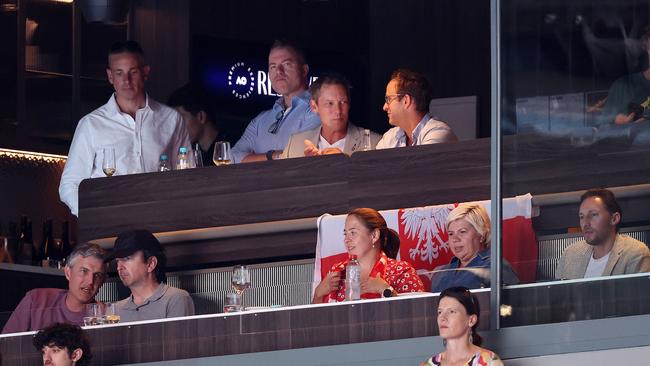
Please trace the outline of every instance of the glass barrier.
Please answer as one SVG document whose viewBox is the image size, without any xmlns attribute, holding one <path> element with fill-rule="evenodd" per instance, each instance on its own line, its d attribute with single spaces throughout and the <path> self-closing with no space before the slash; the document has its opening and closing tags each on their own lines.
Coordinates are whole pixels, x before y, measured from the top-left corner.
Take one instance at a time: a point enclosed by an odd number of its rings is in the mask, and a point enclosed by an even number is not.
<svg viewBox="0 0 650 366">
<path fill-rule="evenodd" d="M 650 73 L 649 69 L 650 1 L 626 0 L 617 2 L 599 1 L 546 2 L 505 0 L 500 2 L 500 64 L 502 159 L 502 197 L 531 193 L 533 197 L 532 235 L 537 244 L 533 249 L 534 255 L 524 261 L 511 262 L 512 266 L 531 275 L 519 285 L 505 286 L 501 295 L 501 326 L 516 326 L 645 314 L 650 313 L 647 301 L 648 275 L 640 274 L 650 270 L 650 253 L 646 238 L 650 216 L 645 208 L 650 194 L 650 161 L 638 158 L 650 152 Z M 503 258 L 520 248 L 507 243 L 507 231 L 503 226 Z M 607 187 L 607 191 L 595 190 L 582 198 L 583 192 Z"/>
</svg>

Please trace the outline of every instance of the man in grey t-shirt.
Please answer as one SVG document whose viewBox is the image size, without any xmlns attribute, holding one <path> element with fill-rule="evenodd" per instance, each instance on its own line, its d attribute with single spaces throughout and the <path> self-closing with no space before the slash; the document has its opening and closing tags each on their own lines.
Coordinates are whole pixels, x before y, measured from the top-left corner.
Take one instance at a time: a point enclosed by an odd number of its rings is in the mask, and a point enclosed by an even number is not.
<svg viewBox="0 0 650 366">
<path fill-rule="evenodd" d="M 166 264 L 166 256 L 159 241 L 148 230 L 131 230 L 118 235 L 110 258 L 116 258 L 118 274 L 123 284 L 131 290 L 131 295 L 125 299 L 119 301 L 117 306 L 121 322 L 127 322 L 194 315 L 195 311 L 193 301 L 188 293 L 184 290 L 168 286 L 166 282 L 165 268 Z"/>
</svg>

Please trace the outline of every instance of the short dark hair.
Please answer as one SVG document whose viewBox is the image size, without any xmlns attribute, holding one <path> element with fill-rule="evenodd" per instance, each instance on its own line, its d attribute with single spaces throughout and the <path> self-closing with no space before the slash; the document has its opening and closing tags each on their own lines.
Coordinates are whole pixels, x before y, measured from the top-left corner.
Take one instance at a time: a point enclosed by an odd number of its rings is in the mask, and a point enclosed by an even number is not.
<svg viewBox="0 0 650 366">
<path fill-rule="evenodd" d="M 181 107 L 193 115 L 196 116 L 199 112 L 204 111 L 208 116 L 210 121 L 216 126 L 217 124 L 215 112 L 207 93 L 202 87 L 191 84 L 187 84 L 182 87 L 175 90 L 170 96 L 167 104 L 172 107 Z"/>
<path fill-rule="evenodd" d="M 140 58 L 142 65 L 144 65 L 144 56 L 145 58 L 144 52 L 142 48 L 138 42 L 131 40 L 127 40 L 125 41 L 119 41 L 112 44 L 109 51 L 108 56 L 110 59 L 110 56 L 123 53 L 130 53 L 136 55 Z"/>
<path fill-rule="evenodd" d="M 154 273 L 158 282 L 161 283 L 167 283 L 166 270 L 166 266 L 167 258 L 163 248 L 161 246 L 160 250 L 156 250 L 144 249 L 142 250 L 145 263 L 149 258 L 153 257 L 157 257 L 157 264 L 154 270 Z"/>
<path fill-rule="evenodd" d="M 77 366 L 83 366 L 88 365 L 93 356 L 92 355 L 90 344 L 88 340 L 85 336 L 82 329 L 77 325 L 65 323 L 55 323 L 38 332 L 33 339 L 33 344 L 39 352 L 46 346 L 54 346 L 66 349 L 69 357 L 72 357 L 72 352 L 78 348 L 82 350 L 82 356 L 76 363 Z"/>
<path fill-rule="evenodd" d="M 347 79 L 343 75 L 336 73 L 329 73 L 320 76 L 317 80 L 312 83 L 309 89 L 311 95 L 311 99 L 317 102 L 320 95 L 320 92 L 323 85 L 341 85 L 345 90 L 349 102 L 350 99 L 350 92 L 351 86 Z"/>
<path fill-rule="evenodd" d="M 305 54 L 301 47 L 295 42 L 291 40 L 287 39 L 275 39 L 270 48 L 269 53 L 275 49 L 280 48 L 291 49 L 295 53 L 297 61 L 300 65 L 304 65 L 308 63 L 307 62 Z"/>
<path fill-rule="evenodd" d="M 587 199 L 591 197 L 596 197 L 601 199 L 607 210 L 611 214 L 618 212 L 621 220 L 623 216 L 622 210 L 620 206 L 615 197 L 614 193 L 607 189 L 599 188 L 594 188 L 588 190 L 581 195 L 580 204 L 581 204 Z M 616 232 L 619 229 L 620 221 L 616 226 Z"/>
<path fill-rule="evenodd" d="M 468 288 L 460 286 L 450 287 L 442 291 L 439 297 L 439 301 L 446 297 L 452 298 L 458 301 L 465 309 L 468 315 L 477 315 L 477 321 L 471 329 L 472 343 L 477 346 L 482 345 L 482 337 L 477 333 L 480 317 L 480 307 L 479 302 L 475 295 L 471 293 Z"/>
<path fill-rule="evenodd" d="M 424 75 L 415 71 L 407 69 L 398 69 L 392 73 L 391 80 L 395 80 L 397 84 L 396 85 L 397 94 L 409 95 L 415 102 L 417 111 L 423 113 L 427 113 L 429 109 L 429 104 L 432 98 L 431 85 Z"/>
</svg>

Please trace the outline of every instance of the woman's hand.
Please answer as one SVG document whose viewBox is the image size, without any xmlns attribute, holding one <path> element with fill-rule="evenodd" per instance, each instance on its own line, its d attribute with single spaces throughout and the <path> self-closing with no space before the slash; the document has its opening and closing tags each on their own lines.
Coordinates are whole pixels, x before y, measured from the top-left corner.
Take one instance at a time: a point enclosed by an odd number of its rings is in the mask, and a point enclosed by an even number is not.
<svg viewBox="0 0 650 366">
<path fill-rule="evenodd" d="M 323 298 L 323 297 L 327 295 L 333 291 L 338 290 L 341 277 L 340 272 L 337 271 L 333 272 L 329 272 L 322 280 L 316 288 L 314 294 L 314 298 L 312 299 L 312 303 L 321 303 Z"/>
<path fill-rule="evenodd" d="M 382 294 L 384 290 L 390 287 L 386 281 L 380 277 L 379 272 L 376 277 L 368 277 L 368 279 L 362 282 L 361 287 L 361 293 L 373 293 Z"/>
</svg>

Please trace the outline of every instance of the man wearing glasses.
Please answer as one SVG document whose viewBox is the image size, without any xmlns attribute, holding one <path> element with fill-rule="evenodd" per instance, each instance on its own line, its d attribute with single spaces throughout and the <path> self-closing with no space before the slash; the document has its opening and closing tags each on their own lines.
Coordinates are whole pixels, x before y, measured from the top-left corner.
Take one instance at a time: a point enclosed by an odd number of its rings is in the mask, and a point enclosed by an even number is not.
<svg viewBox="0 0 650 366">
<path fill-rule="evenodd" d="M 388 114 L 389 123 L 395 127 L 386 132 L 375 148 L 379 149 L 430 144 L 445 142 L 454 142 L 458 140 L 451 128 L 444 122 L 433 119 L 428 113 L 429 103 L 431 99 L 431 89 L 428 80 L 421 74 L 411 70 L 399 69 L 394 72 L 386 88 L 385 102 L 382 109 Z"/>
<path fill-rule="evenodd" d="M 310 108 L 310 95 L 307 89 L 307 76 L 309 68 L 305 60 L 304 54 L 294 45 L 286 41 L 275 41 L 270 50 L 269 57 L 269 68 L 268 72 L 272 87 L 281 96 L 274 104 L 272 108 L 261 113 L 251 121 L 240 139 L 232 149 L 233 158 L 235 163 L 271 160 L 279 158 L 290 136 L 295 133 L 316 128 L 320 125 L 320 119 Z"/>
</svg>

